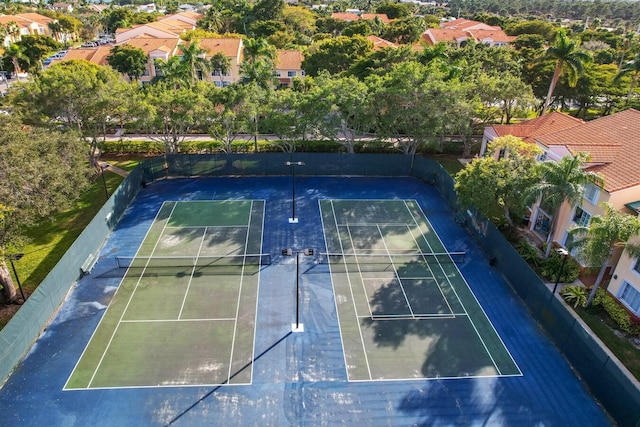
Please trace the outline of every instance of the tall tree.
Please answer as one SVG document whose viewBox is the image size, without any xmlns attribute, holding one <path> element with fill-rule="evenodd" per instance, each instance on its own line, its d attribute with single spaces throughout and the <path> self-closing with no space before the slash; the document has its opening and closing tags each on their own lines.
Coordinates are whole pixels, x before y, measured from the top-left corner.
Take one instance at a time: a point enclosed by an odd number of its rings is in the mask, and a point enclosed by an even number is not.
<svg viewBox="0 0 640 427">
<path fill-rule="evenodd" d="M 71 60 L 62 62 L 45 70 L 39 78 L 22 86 L 22 90 L 16 93 L 14 100 L 17 115 L 26 123 L 56 128 L 61 124 L 75 129 L 85 137 L 90 137 L 89 158 L 93 164 L 98 153 L 96 149 L 99 143 L 98 137 L 105 134 L 107 123 L 134 98 L 133 86 L 123 81 L 117 72 L 107 67 L 102 67 L 83 60 Z"/>
<path fill-rule="evenodd" d="M 26 240 L 25 230 L 29 226 L 55 212 L 68 206 L 88 185 L 89 169 L 86 162 L 84 142 L 74 132 L 64 132 L 25 126 L 12 119 L 0 117 L 0 199 L 2 203 L 0 207 L 0 285 L 7 301 L 15 303 L 17 296 L 6 262 L 12 256 L 23 251 Z"/>
<path fill-rule="evenodd" d="M 640 244 L 631 243 L 630 238 L 640 234 L 640 219 L 636 216 L 623 213 L 615 209 L 611 204 L 605 203 L 604 207 L 605 211 L 603 216 L 594 216 L 587 227 L 577 227 L 571 231 L 571 235 L 579 237 L 575 240 L 575 246 L 581 249 L 581 254 L 591 266 L 600 266 L 599 272 L 587 301 L 587 306 L 591 303 L 604 276 L 609 261 L 616 250 L 621 249 L 633 257 L 640 257 Z"/>
<path fill-rule="evenodd" d="M 336 74 L 344 71 L 348 69 L 358 60 L 363 58 L 373 50 L 373 44 L 365 38 L 360 36 L 349 37 L 343 36 L 333 38 L 324 40 L 309 49 L 309 54 L 305 56 L 302 67 L 308 75 L 317 76 L 322 70 L 326 70 L 332 74 Z"/>
<path fill-rule="evenodd" d="M 231 65 L 231 59 L 222 52 L 218 52 L 210 58 L 210 67 L 213 73 L 219 75 L 220 81 L 220 86 L 222 86 L 223 76 L 229 73 Z"/>
<path fill-rule="evenodd" d="M 629 89 L 626 101 L 627 105 L 633 94 L 633 91 L 638 82 L 640 78 L 640 51 L 638 51 L 633 60 L 626 62 L 620 69 L 618 73 L 614 78 L 614 82 L 618 82 L 623 76 L 630 76 L 630 80 Z"/>
<path fill-rule="evenodd" d="M 192 130 L 203 125 L 208 116 L 206 112 L 212 108 L 211 104 L 206 96 L 207 90 L 206 82 L 199 82 L 194 85 L 175 87 L 171 82 L 162 81 L 156 84 L 148 86 L 145 95 L 145 104 L 146 108 L 139 119 L 140 125 L 148 131 L 148 136 L 152 139 L 160 141 L 164 144 L 166 153 L 170 155 L 178 154 L 182 143 Z"/>
<path fill-rule="evenodd" d="M 24 54 L 28 59 L 28 65 L 27 70 L 32 73 L 39 74 L 42 69 L 42 60 L 55 51 L 63 47 L 63 45 L 54 40 L 50 37 L 36 34 L 37 35 L 26 35 L 18 42 L 16 44 L 21 47 Z"/>
<path fill-rule="evenodd" d="M 22 66 L 28 66 L 29 62 L 29 58 L 24 54 L 24 48 L 12 42 L 7 49 L 5 49 L 3 56 L 3 63 L 8 61 L 11 65 L 14 73 L 22 73 Z"/>
<path fill-rule="evenodd" d="M 284 16 L 283 13 L 285 6 L 284 0 L 258 0 L 255 4 L 251 12 L 254 20 L 257 21 L 278 20 L 282 20 Z"/>
<path fill-rule="evenodd" d="M 560 30 L 557 35 L 555 44 L 549 47 L 545 52 L 540 59 L 545 60 L 550 59 L 555 61 L 555 66 L 554 71 L 546 98 L 541 112 L 541 116 L 545 114 L 552 102 L 554 90 L 562 74 L 566 71 L 570 86 L 574 86 L 578 78 L 582 73 L 584 64 L 590 60 L 590 56 L 587 52 L 579 50 L 577 42 L 569 38 L 564 30 Z"/>
<path fill-rule="evenodd" d="M 212 65 L 210 63 L 206 58 L 207 51 L 201 47 L 199 41 L 195 40 L 185 46 L 181 46 L 182 55 L 181 58 L 182 63 L 185 69 L 185 72 L 189 77 L 192 83 L 202 79 L 203 75 L 209 73 Z"/>
<path fill-rule="evenodd" d="M 512 218 L 512 212 L 523 212 L 525 207 L 521 196 L 524 191 L 538 181 L 539 177 L 536 171 L 536 156 L 541 152 L 538 148 L 513 136 L 499 137 L 490 142 L 487 148 L 488 155 L 483 157 L 474 159 L 458 172 L 455 179 L 455 190 L 458 195 L 458 202 L 464 207 L 473 206 L 490 219 L 495 213 L 495 205 L 500 206 L 503 216 L 510 225 L 514 224 Z M 507 154 L 496 159 L 498 152 Z"/>
<path fill-rule="evenodd" d="M 549 256 L 552 245 L 552 239 L 555 233 L 560 210 L 564 202 L 571 207 L 578 206 L 582 201 L 585 184 L 603 185 L 603 180 L 600 175 L 583 169 L 583 163 L 589 159 L 588 155 L 583 152 L 576 155 L 563 157 L 559 162 L 551 161 L 545 161 L 538 164 L 538 172 L 541 179 L 525 191 L 525 202 L 534 203 L 547 207 L 552 213 L 546 244 L 545 258 Z"/>
<path fill-rule="evenodd" d="M 148 60 L 146 55 L 142 49 L 126 44 L 122 45 L 117 45 L 112 48 L 110 54 L 106 59 L 108 64 L 117 71 L 128 76 L 131 81 L 138 81 L 147 69 Z"/>
<path fill-rule="evenodd" d="M 255 39 L 249 38 L 244 43 L 244 60 L 241 65 L 240 70 L 242 77 L 241 82 L 245 84 L 254 82 L 266 89 L 271 89 L 274 84 L 274 76 L 276 52 L 275 48 L 268 43 L 265 39 Z"/>
</svg>

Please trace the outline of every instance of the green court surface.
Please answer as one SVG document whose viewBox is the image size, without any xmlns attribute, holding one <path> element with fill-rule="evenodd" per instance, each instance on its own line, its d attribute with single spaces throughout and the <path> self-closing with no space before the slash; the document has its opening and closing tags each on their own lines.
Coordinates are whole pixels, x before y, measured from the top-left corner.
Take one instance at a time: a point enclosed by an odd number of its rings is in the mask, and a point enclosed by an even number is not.
<svg viewBox="0 0 640 427">
<path fill-rule="evenodd" d="M 522 375 L 519 369 L 485 314 L 456 265 L 456 256 L 449 254 L 416 201 L 410 200 L 319 200 L 327 252 L 349 380 L 356 381 L 503 376 Z"/>
<path fill-rule="evenodd" d="M 262 244 L 265 203 L 259 200 L 241 201 L 209 201 L 165 202 L 158 213 L 135 257 L 122 263 L 128 270 L 102 319 L 65 385 L 65 389 L 250 384 L 252 380 L 252 369 L 244 369 L 253 359 L 258 288 L 261 264 L 264 257 L 259 256 Z"/>
</svg>

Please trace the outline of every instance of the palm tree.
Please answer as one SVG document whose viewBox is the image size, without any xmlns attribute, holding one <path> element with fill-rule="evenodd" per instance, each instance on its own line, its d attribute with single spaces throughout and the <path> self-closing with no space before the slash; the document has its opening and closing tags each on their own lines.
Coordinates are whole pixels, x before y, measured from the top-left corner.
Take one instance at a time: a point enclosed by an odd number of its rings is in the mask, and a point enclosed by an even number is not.
<svg viewBox="0 0 640 427">
<path fill-rule="evenodd" d="M 10 60 L 13 66 L 13 71 L 17 74 L 23 72 L 20 66 L 20 62 L 29 62 L 29 58 L 24 54 L 24 49 L 20 46 L 12 42 L 5 51 L 3 58 L 4 59 Z"/>
<path fill-rule="evenodd" d="M 590 55 L 586 52 L 578 49 L 578 43 L 570 39 L 563 30 L 560 30 L 557 35 L 556 41 L 554 45 L 549 47 L 539 59 L 541 60 L 552 59 L 556 61 L 554 72 L 541 114 L 541 116 L 546 113 L 551 103 L 553 93 L 560 77 L 566 70 L 568 78 L 568 82 L 571 87 L 575 86 L 579 77 L 582 73 L 584 64 L 591 59 Z"/>
<path fill-rule="evenodd" d="M 603 216 L 593 216 L 588 227 L 577 227 L 571 231 L 571 235 L 579 236 L 574 246 L 583 249 L 582 253 L 590 265 L 600 266 L 599 273 L 585 305 L 589 305 L 595 296 L 598 288 L 601 283 L 609 261 L 616 249 L 620 248 L 631 256 L 636 257 L 640 256 L 640 244 L 629 243 L 629 238 L 640 234 L 640 219 L 636 216 L 623 213 L 615 209 L 611 204 L 604 203 L 605 212 Z"/>
<path fill-rule="evenodd" d="M 229 72 L 231 65 L 231 61 L 223 52 L 219 52 L 215 54 L 210 58 L 210 67 L 213 72 L 218 72 L 220 79 L 220 86 L 222 86 L 223 75 L 227 74 Z"/>
<path fill-rule="evenodd" d="M 584 193 L 584 185 L 589 183 L 600 186 L 604 184 L 603 180 L 599 174 L 586 171 L 582 168 L 582 164 L 590 158 L 586 153 L 580 153 L 573 157 L 569 156 L 563 157 L 559 162 L 547 161 L 539 163 L 541 181 L 527 190 L 525 194 L 525 202 L 530 203 L 535 202 L 549 207 L 553 214 L 550 222 L 546 245 L 545 257 L 549 256 L 560 210 L 564 202 L 568 203 L 573 208 L 581 203 Z"/>
<path fill-rule="evenodd" d="M 199 42 L 194 40 L 187 46 L 181 48 L 182 54 L 182 62 L 192 82 L 199 80 L 198 72 L 205 73 L 210 71 L 210 62 L 206 60 L 206 50 L 200 47 Z"/>
<path fill-rule="evenodd" d="M 10 21 L 6 24 L 5 29 L 6 27 L 6 32 L 10 37 L 10 41 L 14 44 L 17 40 L 17 36 L 19 36 L 20 32 L 20 26 L 14 21 Z"/>
<path fill-rule="evenodd" d="M 635 55 L 634 59 L 624 64 L 614 78 L 613 82 L 615 83 L 619 81 L 622 77 L 626 75 L 630 75 L 630 85 L 629 90 L 627 96 L 626 103 L 628 103 L 633 93 L 633 91 L 640 78 L 640 51 Z"/>
</svg>

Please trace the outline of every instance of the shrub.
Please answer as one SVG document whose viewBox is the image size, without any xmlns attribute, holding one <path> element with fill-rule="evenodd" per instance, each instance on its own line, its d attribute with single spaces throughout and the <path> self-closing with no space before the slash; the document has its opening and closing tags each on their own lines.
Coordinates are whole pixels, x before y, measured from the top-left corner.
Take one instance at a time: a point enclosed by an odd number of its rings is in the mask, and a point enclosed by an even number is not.
<svg viewBox="0 0 640 427">
<path fill-rule="evenodd" d="M 584 307 L 586 303 L 588 295 L 588 290 L 583 286 L 576 285 L 563 288 L 560 293 L 566 302 L 576 308 L 579 306 Z"/>
<path fill-rule="evenodd" d="M 536 248 L 529 243 L 525 240 L 522 240 L 517 244 L 516 249 L 517 251 L 525 261 L 536 269 L 540 267 L 542 260 Z"/>
<path fill-rule="evenodd" d="M 618 301 L 605 291 L 599 288 L 593 301 L 593 304 L 596 304 L 602 307 L 616 324 L 621 331 L 634 336 L 640 335 L 640 325 L 622 305 Z"/>
<path fill-rule="evenodd" d="M 561 275 L 558 282 L 565 283 L 571 283 L 577 279 L 580 271 L 580 266 L 576 261 L 571 258 L 567 259 L 564 268 L 562 268 L 563 261 L 563 257 L 553 251 L 550 257 L 542 261 L 540 269 L 540 274 L 548 280 L 550 281 L 554 281 L 558 279 L 558 273 L 562 267 Z"/>
</svg>

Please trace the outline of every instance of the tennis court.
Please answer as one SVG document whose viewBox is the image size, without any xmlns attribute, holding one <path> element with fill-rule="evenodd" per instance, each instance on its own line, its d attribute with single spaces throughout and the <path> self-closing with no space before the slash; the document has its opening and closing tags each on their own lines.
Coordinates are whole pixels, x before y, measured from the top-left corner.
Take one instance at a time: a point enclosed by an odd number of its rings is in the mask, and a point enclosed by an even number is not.
<svg viewBox="0 0 640 427">
<path fill-rule="evenodd" d="M 450 207 L 433 186 L 411 177 L 332 177 L 296 175 L 296 224 L 292 224 L 292 180 L 290 176 L 171 178 L 148 183 L 133 200 L 98 254 L 96 266 L 75 285 L 39 339 L 0 390 L 0 409 L 5 425 L 94 426 L 201 426 L 206 425 L 277 426 L 541 425 L 609 426 L 609 418 L 469 234 L 455 222 Z M 299 255 L 299 313 L 304 332 L 291 332 L 296 318 L 296 257 L 281 255 L 283 248 L 316 250 L 314 256 Z"/>
<path fill-rule="evenodd" d="M 261 255 L 264 201 L 210 201 L 164 202 L 135 257 L 116 257 L 117 267 L 128 269 L 118 290 L 67 383 L 64 389 L 231 384 L 251 384 L 251 370 L 239 370 L 253 359 L 255 322 L 260 268 L 270 260 Z"/>
<path fill-rule="evenodd" d="M 350 381 L 501 376 L 521 375 L 520 371 L 469 288 L 455 263 L 464 261 L 464 252 L 449 253 L 415 200 L 321 200 L 320 205 L 327 250 L 327 258 L 331 272 L 348 374 Z"/>
</svg>

